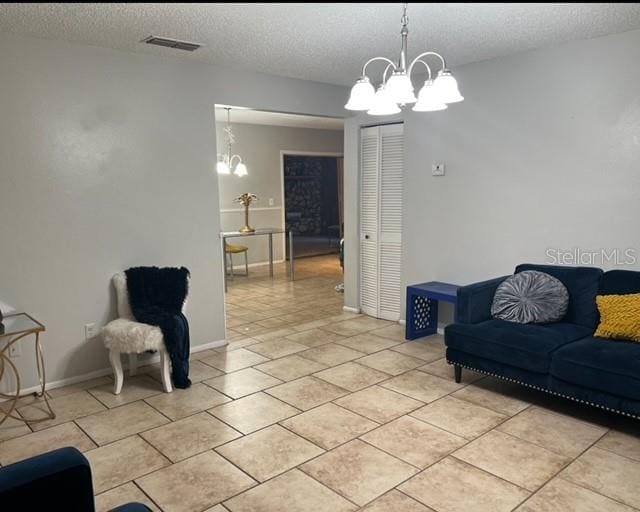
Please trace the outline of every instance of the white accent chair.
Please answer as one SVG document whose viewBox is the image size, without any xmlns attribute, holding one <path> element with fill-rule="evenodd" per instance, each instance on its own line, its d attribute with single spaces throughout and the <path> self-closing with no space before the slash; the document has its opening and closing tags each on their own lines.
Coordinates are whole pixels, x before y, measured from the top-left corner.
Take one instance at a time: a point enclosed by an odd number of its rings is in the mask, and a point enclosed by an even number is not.
<svg viewBox="0 0 640 512">
<path fill-rule="evenodd" d="M 163 336 L 159 327 L 137 322 L 134 317 L 130 306 L 125 272 L 120 272 L 113 276 L 112 281 L 116 292 L 118 319 L 109 322 L 102 330 L 102 336 L 105 346 L 109 351 L 109 358 L 114 374 L 114 394 L 120 394 L 123 383 L 123 370 L 121 360 L 121 354 L 129 354 L 129 372 L 130 376 L 136 375 L 137 366 L 137 354 L 150 350 L 157 351 L 160 355 L 162 383 L 164 389 L 167 393 L 172 392 L 171 371 L 170 358 L 165 345 Z M 184 313 L 186 307 L 186 299 L 182 308 Z"/>
</svg>

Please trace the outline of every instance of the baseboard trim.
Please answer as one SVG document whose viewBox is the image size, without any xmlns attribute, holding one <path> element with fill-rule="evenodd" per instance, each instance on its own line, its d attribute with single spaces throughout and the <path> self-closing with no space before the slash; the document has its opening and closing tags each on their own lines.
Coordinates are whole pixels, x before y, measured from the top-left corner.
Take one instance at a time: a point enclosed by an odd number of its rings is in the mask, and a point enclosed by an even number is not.
<svg viewBox="0 0 640 512">
<path fill-rule="evenodd" d="M 45 389 L 50 390 L 105 376 L 113 373 L 112 367 L 108 367 L 90 372 L 80 375 L 66 378 L 55 381 L 48 382 Z M 192 347 L 191 353 L 197 353 L 203 351 L 222 347 L 228 345 L 228 340 L 219 340 Z M 156 354 L 144 360 L 143 365 L 147 365 L 156 363 L 160 361 L 160 355 Z M 33 386 L 28 388 L 24 388 L 20 390 L 20 394 L 28 394 L 40 391 L 40 386 Z M 123 364 L 123 368 L 128 369 L 128 358 L 124 358 Z M 13 390 L 5 393 L 10 394 L 16 392 Z"/>
<path fill-rule="evenodd" d="M 343 305 L 343 311 L 350 313 L 359 314 L 361 313 L 360 309 L 351 307 L 345 305 L 344 307 Z"/>
</svg>

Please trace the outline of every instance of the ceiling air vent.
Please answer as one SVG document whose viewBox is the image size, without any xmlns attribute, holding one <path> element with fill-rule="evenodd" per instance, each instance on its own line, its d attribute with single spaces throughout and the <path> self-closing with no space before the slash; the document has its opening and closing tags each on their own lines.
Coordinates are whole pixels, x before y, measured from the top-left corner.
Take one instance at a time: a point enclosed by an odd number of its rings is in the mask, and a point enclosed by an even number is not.
<svg viewBox="0 0 640 512">
<path fill-rule="evenodd" d="M 149 44 L 166 47 L 187 51 L 191 52 L 196 50 L 202 46 L 201 44 L 191 42 L 181 41 L 173 39 L 162 37 L 153 36 L 150 36 L 142 40 L 142 42 Z"/>
</svg>

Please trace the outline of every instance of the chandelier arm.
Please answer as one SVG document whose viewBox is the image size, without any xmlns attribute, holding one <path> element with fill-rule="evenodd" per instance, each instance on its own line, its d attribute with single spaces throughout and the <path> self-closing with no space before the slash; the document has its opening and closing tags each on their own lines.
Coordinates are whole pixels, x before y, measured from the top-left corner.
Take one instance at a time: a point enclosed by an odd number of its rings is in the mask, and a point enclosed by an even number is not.
<svg viewBox="0 0 640 512">
<path fill-rule="evenodd" d="M 236 158 L 238 159 L 238 163 L 242 163 L 242 159 L 239 155 L 235 154 L 229 158 L 229 168 L 233 168 L 233 164 L 234 158 Z"/>
<path fill-rule="evenodd" d="M 373 62 L 381 60 L 387 62 L 390 66 L 394 67 L 393 68 L 395 72 L 396 66 L 390 59 L 383 57 L 375 57 L 373 58 L 368 60 L 364 65 L 362 71 L 362 77 L 366 77 L 366 69 L 369 64 Z M 386 69 L 385 72 L 386 74 Z"/>
<path fill-rule="evenodd" d="M 431 80 L 432 78 L 432 72 L 430 66 L 424 61 L 420 59 L 416 59 L 414 62 L 415 64 L 420 63 L 422 63 L 426 68 L 428 72 L 428 80 Z"/>
<path fill-rule="evenodd" d="M 434 56 L 440 59 L 442 66 L 442 70 L 447 68 L 445 59 L 439 54 L 430 50 L 419 55 L 414 59 L 409 67 L 409 68 L 407 73 L 409 77 L 415 64 L 419 61 L 425 63 L 420 59 L 427 56 Z"/>
<path fill-rule="evenodd" d="M 392 64 L 388 64 L 384 71 L 382 78 L 382 83 L 383 85 L 386 84 L 387 80 L 387 75 L 388 71 L 392 68 Z"/>
</svg>

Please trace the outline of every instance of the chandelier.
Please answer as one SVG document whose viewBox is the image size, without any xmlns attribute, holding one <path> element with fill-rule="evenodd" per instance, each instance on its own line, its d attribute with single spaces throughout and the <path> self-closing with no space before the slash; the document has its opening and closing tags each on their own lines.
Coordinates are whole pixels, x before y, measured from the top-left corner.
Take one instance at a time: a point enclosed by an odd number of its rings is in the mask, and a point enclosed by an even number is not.
<svg viewBox="0 0 640 512">
<path fill-rule="evenodd" d="M 227 114 L 227 125 L 224 129 L 227 146 L 227 154 L 218 154 L 218 161 L 216 167 L 218 174 L 228 175 L 231 174 L 234 164 L 237 158 L 237 163 L 233 172 L 237 177 L 243 177 L 247 175 L 248 171 L 246 166 L 243 162 L 241 157 L 237 154 L 231 155 L 231 149 L 232 145 L 235 141 L 235 139 L 230 122 L 230 112 L 231 108 L 225 107 Z"/>
<path fill-rule="evenodd" d="M 401 33 L 402 43 L 400 55 L 397 64 L 384 57 L 375 57 L 369 60 L 364 64 L 361 76 L 351 90 L 350 98 L 344 108 L 355 111 L 366 111 L 370 115 L 378 116 L 396 114 L 401 112 L 400 106 L 416 103 L 411 110 L 420 112 L 444 110 L 448 104 L 459 102 L 464 99 L 459 92 L 457 82 L 446 65 L 445 59 L 438 53 L 430 51 L 419 54 L 407 67 L 407 48 L 408 30 L 407 3 L 404 2 Z M 379 88 L 375 89 L 366 73 L 368 65 L 377 61 L 387 62 Z M 416 99 L 411 78 L 412 73 L 417 63 L 425 67 L 427 72 L 427 78 Z M 437 59 L 441 67 L 434 80 L 431 68 L 426 61 L 427 56 Z"/>
</svg>

